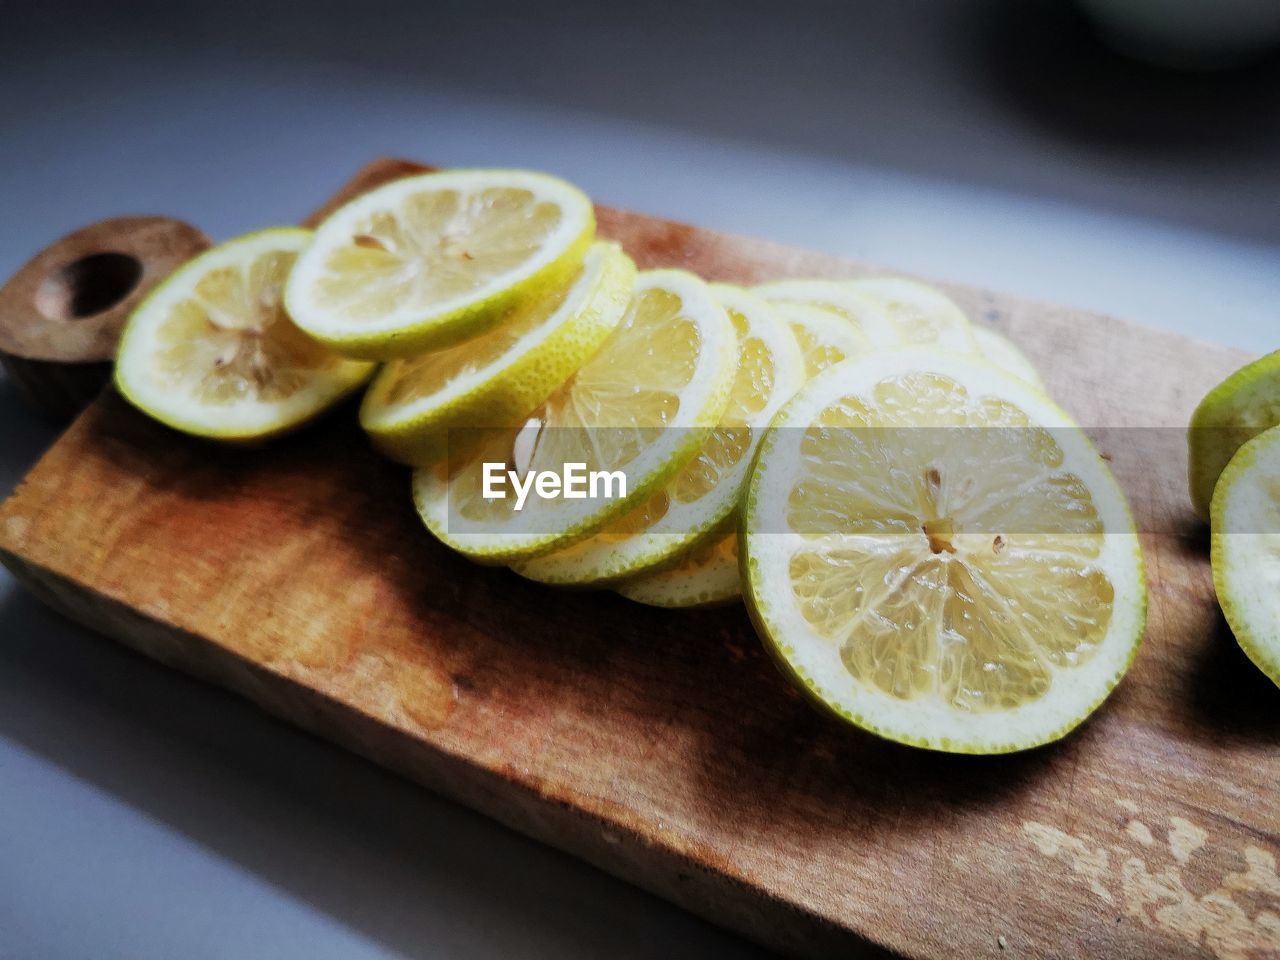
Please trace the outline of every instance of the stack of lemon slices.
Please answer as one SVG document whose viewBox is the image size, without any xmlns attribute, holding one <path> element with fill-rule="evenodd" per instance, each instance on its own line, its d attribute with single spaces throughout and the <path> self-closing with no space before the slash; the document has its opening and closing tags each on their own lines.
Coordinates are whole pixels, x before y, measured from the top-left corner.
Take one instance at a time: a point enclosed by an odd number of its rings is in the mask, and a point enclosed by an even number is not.
<svg viewBox="0 0 1280 960">
<path fill-rule="evenodd" d="M 163 422 L 195 434 L 252 442 L 300 425 L 372 378 L 358 415 L 375 448 L 413 468 L 412 493 L 423 523 L 439 541 L 480 563 L 507 565 L 524 577 L 554 585 L 608 588 L 639 603 L 674 608 L 744 601 L 766 644 L 803 690 L 835 714 L 891 739 L 941 750 L 986 753 L 1026 748 L 1063 736 L 1102 701 L 1134 659 L 1146 608 L 1141 556 L 1126 500 L 1098 452 L 1047 395 L 1032 363 L 999 333 L 972 325 L 953 300 L 934 287 L 895 277 L 781 280 L 750 288 L 711 283 L 681 270 L 638 270 L 618 245 L 596 238 L 592 204 L 582 192 L 555 177 L 523 171 L 471 170 L 427 174 L 395 181 L 342 206 L 313 232 L 274 229 L 226 243 L 177 271 L 132 316 L 122 342 L 115 381 L 126 398 Z M 546 495 L 541 479 L 573 464 L 609 489 L 577 497 Z"/>
</svg>

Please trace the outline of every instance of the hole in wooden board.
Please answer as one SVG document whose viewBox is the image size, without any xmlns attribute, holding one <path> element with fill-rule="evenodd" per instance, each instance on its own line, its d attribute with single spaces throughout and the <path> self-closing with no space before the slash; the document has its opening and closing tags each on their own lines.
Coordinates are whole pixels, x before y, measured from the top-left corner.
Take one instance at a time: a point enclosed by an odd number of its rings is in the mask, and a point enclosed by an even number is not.
<svg viewBox="0 0 1280 960">
<path fill-rule="evenodd" d="M 89 255 L 74 261 L 47 277 L 37 290 L 35 304 L 40 313 L 51 320 L 78 320 L 99 314 L 117 305 L 133 292 L 143 276 L 143 265 L 137 257 L 119 252 L 103 252 Z"/>
</svg>

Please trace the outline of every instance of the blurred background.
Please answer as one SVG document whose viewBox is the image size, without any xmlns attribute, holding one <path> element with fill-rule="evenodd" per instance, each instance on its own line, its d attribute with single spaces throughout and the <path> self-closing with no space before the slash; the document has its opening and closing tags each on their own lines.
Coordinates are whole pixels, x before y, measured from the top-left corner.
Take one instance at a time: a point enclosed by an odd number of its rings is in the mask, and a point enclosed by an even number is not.
<svg viewBox="0 0 1280 960">
<path fill-rule="evenodd" d="M 303 216 L 369 157 L 392 154 L 442 165 L 530 166 L 569 176 L 601 202 L 1100 311 L 1260 353 L 1280 341 L 1280 3 L 1264 0 L 694 0 L 679 3 L 508 2 L 171 1 L 5 5 L 0 50 L 0 277 L 68 230 L 112 214 L 153 213 L 183 217 L 218 239 Z M 752 957 L 759 949 L 264 717 L 244 703 L 125 652 L 47 614 L 0 573 L 0 957 Z M 24 410 L 0 378 L 0 493 L 11 489 L 56 431 Z"/>
</svg>

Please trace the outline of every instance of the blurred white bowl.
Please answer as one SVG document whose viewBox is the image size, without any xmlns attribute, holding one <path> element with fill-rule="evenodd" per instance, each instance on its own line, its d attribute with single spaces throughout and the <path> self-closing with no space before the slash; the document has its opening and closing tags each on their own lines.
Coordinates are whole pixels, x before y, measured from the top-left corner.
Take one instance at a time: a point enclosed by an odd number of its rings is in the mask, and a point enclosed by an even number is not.
<svg viewBox="0 0 1280 960">
<path fill-rule="evenodd" d="M 1114 44 L 1129 53 L 1147 60 L 1173 66 L 1207 68 L 1226 66 L 1257 56 L 1280 40 L 1280 0 L 1079 0 L 1080 4 L 1102 27 Z"/>
</svg>

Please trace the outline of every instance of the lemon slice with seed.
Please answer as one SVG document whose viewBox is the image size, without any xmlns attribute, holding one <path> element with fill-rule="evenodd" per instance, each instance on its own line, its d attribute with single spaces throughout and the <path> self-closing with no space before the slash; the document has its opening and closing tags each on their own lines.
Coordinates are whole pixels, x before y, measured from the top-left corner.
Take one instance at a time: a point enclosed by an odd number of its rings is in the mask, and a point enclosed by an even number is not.
<svg viewBox="0 0 1280 960">
<path fill-rule="evenodd" d="M 587 196 L 559 178 L 532 172 L 504 170 L 457 170 L 399 179 L 363 195 L 335 211 L 316 231 L 315 241 L 299 260 L 286 291 L 286 304 L 299 326 L 319 340 L 347 355 L 372 359 L 405 357 L 475 336 L 499 320 L 519 299 L 541 294 L 560 285 L 580 263 L 594 236 L 594 211 Z"/>
<path fill-rule="evenodd" d="M 691 274 L 673 269 L 639 273 L 626 315 L 600 349 L 517 429 L 482 431 L 465 454 L 415 472 L 414 498 L 426 526 L 443 542 L 480 562 L 509 563 L 559 548 L 586 537 L 645 500 L 670 480 L 704 445 L 727 406 L 738 360 L 733 324 L 704 282 Z M 625 475 L 625 496 L 620 481 L 602 477 L 591 497 L 528 496 L 519 510 L 512 482 L 489 491 L 505 495 L 485 497 L 485 463 L 514 472 L 519 482 L 534 482 L 539 477 L 569 477 L 568 464 L 581 464 L 584 475 L 618 473 Z"/>
<path fill-rule="evenodd" d="M 1211 550 L 1215 586 L 1225 617 L 1243 651 L 1274 682 L 1280 686 L 1280 426 L 1265 431 L 1241 447 L 1222 473 L 1213 496 Z"/>
<path fill-rule="evenodd" d="M 601 584 L 661 566 L 712 533 L 735 510 L 758 439 L 783 403 L 802 385 L 805 367 L 794 337 L 766 302 L 743 290 L 725 285 L 712 285 L 713 294 L 727 312 L 736 332 L 738 361 L 729 401 L 718 424 L 699 453 L 658 493 L 593 536 L 565 548 L 514 566 L 522 576 L 548 583 L 566 585 Z"/>
<path fill-rule="evenodd" d="M 894 347 L 903 345 L 898 331 L 888 313 L 877 299 L 859 290 L 847 281 L 822 279 L 790 279 L 761 284 L 753 288 L 755 293 L 773 304 L 817 309 L 837 315 L 853 327 L 857 334 L 868 346 L 883 347 Z"/>
<path fill-rule="evenodd" d="M 986 361 L 1040 389 L 1044 389 L 1044 384 L 1035 366 L 1023 352 L 1006 337 L 991 328 L 974 325 L 972 331 L 978 349 Z"/>
<path fill-rule="evenodd" d="M 1085 434 L 1042 393 L 986 364 L 934 350 L 885 351 L 834 367 L 806 386 L 779 415 L 761 445 L 744 504 L 744 596 L 768 646 L 800 686 L 835 714 L 891 740 L 951 752 L 999 753 L 1032 747 L 1064 736 L 1100 704 L 1130 666 L 1140 642 L 1145 618 L 1145 588 L 1139 543 L 1125 496 Z"/>
<path fill-rule="evenodd" d="M 857 328 L 831 312 L 815 306 L 781 301 L 770 301 L 775 312 L 787 325 L 800 349 L 806 379 L 811 378 L 834 364 L 864 354 L 871 349 L 871 342 Z"/>
<path fill-rule="evenodd" d="M 978 350 L 968 318 L 955 302 L 939 290 L 927 284 L 895 276 L 873 276 L 849 281 L 850 286 L 877 304 L 889 317 L 898 344 L 905 346 L 931 346 L 961 354 L 976 354 Z"/>
<path fill-rule="evenodd" d="M 446 454 L 448 427 L 499 427 L 513 425 L 524 418 L 566 380 L 599 348 L 624 314 L 635 278 L 635 266 L 615 243 L 596 242 L 569 284 L 545 295 L 520 302 L 494 329 L 464 342 L 411 359 L 388 362 L 369 388 L 361 408 L 361 422 L 377 447 L 392 458 L 412 465 L 426 465 Z"/>
<path fill-rule="evenodd" d="M 621 595 L 638 603 L 670 609 L 718 606 L 735 602 L 741 598 L 738 553 L 738 539 L 735 532 L 700 545 L 689 551 L 675 566 L 655 572 L 643 574 L 624 580 L 614 588 Z"/>
<path fill-rule="evenodd" d="M 1234 373 L 1207 394 L 1193 413 L 1188 432 L 1190 493 L 1195 510 L 1204 519 L 1210 518 L 1210 506 L 1220 474 L 1241 446 L 1264 431 L 1280 423 L 1280 350 L 1252 362 Z"/>
<path fill-rule="evenodd" d="M 297 257 L 311 240 L 310 231 L 292 228 L 262 230 L 224 243 L 185 263 L 142 302 L 123 329 L 114 376 L 117 389 L 140 410 L 180 431 L 211 438 L 244 441 L 266 438 L 300 425 L 357 388 L 370 375 L 372 365 L 342 358 L 298 330 L 282 306 L 282 288 Z"/>
</svg>

